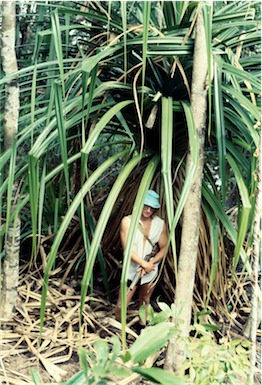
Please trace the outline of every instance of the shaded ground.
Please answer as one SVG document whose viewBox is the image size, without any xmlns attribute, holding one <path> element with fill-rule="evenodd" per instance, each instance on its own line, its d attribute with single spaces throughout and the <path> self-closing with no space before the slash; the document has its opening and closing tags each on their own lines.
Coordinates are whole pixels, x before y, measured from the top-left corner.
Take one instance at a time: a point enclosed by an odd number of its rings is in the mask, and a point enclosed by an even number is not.
<svg viewBox="0 0 262 385">
<path fill-rule="evenodd" d="M 37 271 L 20 276 L 19 295 L 16 312 L 13 321 L 2 325 L 0 332 L 0 384 L 19 385 L 34 384 L 31 373 L 32 369 L 38 372 L 43 384 L 57 384 L 69 379 L 81 369 L 77 351 L 81 347 L 91 351 L 93 342 L 101 338 L 108 340 L 111 336 L 117 335 L 121 341 L 121 324 L 115 320 L 113 311 L 114 307 L 107 300 L 103 293 L 99 292 L 95 295 L 86 297 L 81 325 L 79 325 L 80 289 L 78 282 L 73 280 L 66 284 L 55 277 L 55 272 L 51 274 L 47 298 L 45 319 L 41 339 L 40 338 L 40 310 L 42 286 L 41 272 Z M 128 344 L 132 343 L 137 337 L 136 326 L 138 319 L 137 311 L 131 309 L 128 314 L 127 339 Z M 133 376 L 110 383 L 117 385 L 126 385 L 151 384 L 135 374 Z M 162 366 L 166 351 L 162 351 L 162 355 L 157 356 L 149 365 Z M 244 382 L 240 380 L 237 384 L 244 385 Z M 258 384 L 261 377 L 257 374 Z"/>
</svg>

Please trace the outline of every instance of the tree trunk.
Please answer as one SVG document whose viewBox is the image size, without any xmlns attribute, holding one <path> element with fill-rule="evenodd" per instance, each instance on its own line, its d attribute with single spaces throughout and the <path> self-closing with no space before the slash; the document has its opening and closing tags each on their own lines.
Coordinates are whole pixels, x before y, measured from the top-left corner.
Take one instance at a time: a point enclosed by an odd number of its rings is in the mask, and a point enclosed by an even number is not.
<svg viewBox="0 0 262 385">
<path fill-rule="evenodd" d="M 20 226 L 20 221 L 18 216 L 9 225 L 5 240 L 5 249 L 4 260 L 1 273 L 1 299 L 0 316 L 2 320 L 6 320 L 10 319 L 16 302 L 19 271 Z M 2 67 L 5 75 L 9 75 L 18 71 L 15 49 L 16 1 L 4 1 L 2 4 L 2 30 L 1 53 Z M 6 150 L 13 146 L 18 127 L 19 107 L 19 90 L 17 77 L 6 83 L 6 93 L 4 113 L 4 149 Z M 17 187 L 15 184 L 12 189 L 12 196 L 13 198 L 11 210 L 13 210 L 17 193 Z"/>
<path fill-rule="evenodd" d="M 207 103 L 206 89 L 207 71 L 207 64 L 206 41 L 202 12 L 200 8 L 196 23 L 196 29 L 192 80 L 191 99 L 191 105 L 196 129 L 198 134 L 200 145 L 199 160 L 194 180 L 185 205 L 183 213 L 183 220 L 180 253 L 178 267 L 178 277 L 176 285 L 175 306 L 178 314 L 176 318 L 184 320 L 180 327 L 181 331 L 181 337 L 188 337 L 190 329 L 192 310 L 193 289 L 194 285 L 198 250 L 199 234 L 199 228 L 201 213 L 201 198 L 204 150 L 205 131 Z M 184 342 L 178 342 L 175 336 L 169 342 L 165 364 L 166 370 L 170 370 L 179 371 L 184 360 Z M 187 166 L 191 161 L 190 153 L 187 158 Z M 172 321 L 176 323 L 177 319 Z"/>
</svg>

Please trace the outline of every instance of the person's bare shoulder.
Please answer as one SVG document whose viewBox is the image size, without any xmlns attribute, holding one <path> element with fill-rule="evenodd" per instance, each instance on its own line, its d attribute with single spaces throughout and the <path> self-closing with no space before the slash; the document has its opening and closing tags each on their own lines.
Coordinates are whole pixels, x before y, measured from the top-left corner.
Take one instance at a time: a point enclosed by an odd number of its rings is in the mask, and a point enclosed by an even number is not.
<svg viewBox="0 0 262 385">
<path fill-rule="evenodd" d="M 130 221 L 128 216 L 126 216 L 122 218 L 121 223 L 121 228 L 123 229 L 128 227 Z"/>
</svg>

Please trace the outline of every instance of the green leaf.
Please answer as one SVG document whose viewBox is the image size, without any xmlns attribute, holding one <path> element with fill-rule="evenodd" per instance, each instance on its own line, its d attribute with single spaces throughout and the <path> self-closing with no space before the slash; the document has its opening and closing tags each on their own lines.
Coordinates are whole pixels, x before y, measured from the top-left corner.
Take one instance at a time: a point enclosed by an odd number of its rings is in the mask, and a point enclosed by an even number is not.
<svg viewBox="0 0 262 385">
<path fill-rule="evenodd" d="M 29 182 L 29 188 L 30 208 L 31 212 L 32 234 L 32 254 L 36 259 L 37 249 L 36 251 L 37 241 L 37 220 L 39 200 L 39 164 L 38 160 L 34 157 L 33 156 L 29 156 L 28 166 Z"/>
<path fill-rule="evenodd" d="M 151 1 L 144 1 L 143 4 L 143 37 L 142 58 L 142 86 L 141 107 L 141 113 L 143 117 L 144 92 L 144 88 L 146 77 L 147 54 L 148 38 L 149 25 L 150 19 Z"/>
<path fill-rule="evenodd" d="M 50 252 L 48 256 L 47 265 L 44 274 L 44 282 L 42 292 L 41 306 L 40 313 L 40 326 L 42 331 L 45 312 L 45 306 L 47 294 L 48 282 L 49 275 L 55 261 L 58 248 L 60 244 L 72 218 L 87 193 L 92 186 L 102 174 L 109 167 L 122 156 L 128 152 L 128 150 L 124 150 L 124 151 L 115 155 L 111 157 L 98 167 L 85 183 L 80 190 L 71 204 L 68 210 L 58 231 L 51 248 Z M 85 293 L 83 297 L 85 297 Z M 84 299 L 81 300 L 84 301 Z"/>
<path fill-rule="evenodd" d="M 173 189 L 172 170 L 173 142 L 173 99 L 170 97 L 167 98 L 163 97 L 161 98 L 162 104 L 161 129 L 161 166 L 162 164 L 161 172 L 163 180 L 165 194 L 166 208 L 167 215 L 169 228 L 173 227 L 172 226 L 172 221 L 174 217 L 174 204 Z M 177 273 L 177 256 L 175 235 L 175 231 L 170 231 L 170 242 L 172 247 L 172 251 L 174 262 L 175 275 Z"/>
<path fill-rule="evenodd" d="M 207 201 L 212 209 L 214 211 L 225 228 L 232 241 L 233 241 L 236 246 L 237 242 L 237 239 L 238 235 L 236 230 L 222 207 L 220 202 L 214 197 L 214 195 L 204 181 L 203 183 L 203 187 L 202 192 L 204 197 Z M 247 256 L 241 244 L 240 249 L 240 255 L 244 263 L 248 273 L 251 274 L 252 270 Z"/>
<path fill-rule="evenodd" d="M 175 229 L 180 218 L 188 195 L 193 182 L 198 160 L 199 154 L 199 139 L 196 130 L 192 113 L 192 110 L 190 106 L 187 102 L 181 102 L 186 118 L 189 137 L 189 142 L 191 157 L 191 161 L 187 171 L 186 177 L 183 186 L 178 203 L 176 209 L 173 219 L 171 228 L 170 229 L 170 233 L 174 233 Z"/>
<path fill-rule="evenodd" d="M 233 158 L 228 153 L 227 158 L 233 170 L 238 186 L 241 198 L 242 198 L 243 206 L 239 220 L 238 227 L 238 233 L 236 245 L 234 255 L 234 261 L 233 270 L 236 269 L 240 254 L 243 243 L 247 234 L 249 222 L 249 217 L 251 209 L 251 205 L 247 188 L 240 170 Z"/>
<path fill-rule="evenodd" d="M 54 87 L 55 114 L 56 116 L 58 133 L 60 144 L 62 160 L 63 160 L 64 173 L 66 182 L 67 200 L 69 206 L 70 198 L 69 175 L 68 164 L 68 155 L 67 142 L 65 124 L 66 119 L 64 115 L 63 103 L 62 98 L 62 90 L 60 82 L 55 82 Z"/>
<path fill-rule="evenodd" d="M 88 376 L 90 372 L 90 368 L 87 362 L 86 354 L 87 356 L 87 354 L 85 350 L 81 348 L 80 348 L 78 352 L 79 357 L 81 365 L 81 366 L 83 369 L 84 370 L 80 373 L 83 373 L 86 380 L 87 378 L 88 380 Z"/>
<path fill-rule="evenodd" d="M 211 252 L 212 258 L 211 271 L 210 275 L 209 286 L 206 301 L 206 305 L 207 307 L 209 301 L 213 286 L 217 272 L 218 265 L 219 259 L 219 226 L 217 218 L 214 214 L 214 211 L 210 209 L 211 208 L 207 205 L 203 205 L 204 211 L 207 217 L 207 218 L 209 225 L 211 241 L 212 254 Z"/>
<path fill-rule="evenodd" d="M 120 352 L 121 348 L 121 344 L 118 337 L 117 336 L 113 336 L 110 338 L 110 342 L 114 345 L 113 346 L 111 350 L 111 357 L 109 361 L 109 367 L 111 367 L 112 368 L 114 363 L 118 356 Z"/>
<path fill-rule="evenodd" d="M 99 135 L 105 127 L 108 122 L 122 109 L 127 106 L 133 103 L 133 101 L 131 100 L 126 100 L 128 101 L 123 101 L 118 103 L 107 111 L 102 117 L 91 132 L 85 145 L 82 149 L 82 153 L 87 154 L 89 153 L 96 141 Z"/>
<path fill-rule="evenodd" d="M 152 179 L 155 173 L 155 171 L 159 162 L 159 156 L 155 155 L 148 163 L 148 165 L 143 175 L 137 194 L 133 208 L 132 215 L 127 240 L 126 246 L 124 252 L 124 256 L 120 286 L 122 302 L 121 309 L 122 333 L 122 343 L 125 347 L 125 342 L 126 334 L 125 336 L 126 316 L 126 286 L 128 270 L 130 262 L 130 257 L 132 245 L 140 216 L 142 211 L 143 206 L 146 193 L 150 185 Z"/>
<path fill-rule="evenodd" d="M 36 370 L 32 370 L 31 373 L 33 380 L 35 385 L 42 385 L 42 382 L 39 374 Z"/>
<path fill-rule="evenodd" d="M 174 324 L 165 322 L 164 323 L 158 324 L 154 326 L 150 326 L 143 330 L 137 339 L 129 349 L 129 353 L 131 354 L 131 358 L 134 363 L 138 363 L 143 361 L 160 349 L 165 345 L 168 340 L 170 336 L 170 332 Z"/>
<path fill-rule="evenodd" d="M 72 377 L 67 381 L 66 382 L 62 382 L 61 385 L 84 385 L 88 384 L 87 381 L 87 380 L 83 372 L 81 371 L 80 371 Z"/>
<path fill-rule="evenodd" d="M 212 324 L 208 324 L 204 323 L 206 324 L 202 324 L 205 329 L 206 330 L 215 331 L 219 330 L 219 327 L 216 325 Z"/>
<path fill-rule="evenodd" d="M 105 367 L 108 361 L 109 347 L 107 342 L 103 340 L 97 340 L 99 341 L 95 341 L 93 345 L 96 353 L 97 362 L 103 367 Z"/>
<path fill-rule="evenodd" d="M 116 200 L 123 186 L 123 185 L 134 168 L 141 160 L 141 156 L 137 154 L 137 156 L 130 160 L 129 162 L 121 172 L 115 182 L 110 192 L 104 205 L 97 224 L 93 239 L 90 246 L 90 251 L 89 256 L 86 262 L 85 268 L 81 285 L 81 301 L 80 312 L 82 312 L 85 300 L 87 289 L 89 283 L 98 249 L 99 249 L 102 237 L 109 217 L 111 213 Z M 125 295 L 121 297 L 125 299 Z M 124 265 L 123 268 L 124 271 Z"/>
<path fill-rule="evenodd" d="M 110 370 L 110 374 L 114 376 L 119 376 L 124 377 L 126 378 L 130 376 L 131 374 L 130 370 L 123 368 L 111 368 Z"/>
<path fill-rule="evenodd" d="M 226 189 L 226 165 L 225 161 L 226 151 L 225 137 L 226 137 L 224 117 L 224 109 L 222 93 L 222 75 L 221 62 L 217 59 L 214 63 L 214 114 L 215 120 L 216 136 L 218 149 L 219 169 L 219 173 L 221 181 L 222 204 L 225 205 Z"/>
<path fill-rule="evenodd" d="M 63 55 L 62 48 L 61 31 L 59 23 L 59 18 L 57 10 L 56 10 L 51 13 L 52 31 L 54 38 L 55 39 L 53 39 L 57 57 L 59 66 L 60 73 L 60 77 L 62 85 L 63 95 L 65 96 L 64 75 L 64 70 Z"/>
<path fill-rule="evenodd" d="M 143 368 L 139 367 L 137 368 L 133 368 L 132 370 L 137 373 L 138 373 L 144 377 L 159 384 L 166 385 L 186 385 L 188 382 L 185 380 L 178 377 L 174 374 L 167 371 L 163 369 L 157 368 L 151 367 L 153 368 Z"/>
</svg>

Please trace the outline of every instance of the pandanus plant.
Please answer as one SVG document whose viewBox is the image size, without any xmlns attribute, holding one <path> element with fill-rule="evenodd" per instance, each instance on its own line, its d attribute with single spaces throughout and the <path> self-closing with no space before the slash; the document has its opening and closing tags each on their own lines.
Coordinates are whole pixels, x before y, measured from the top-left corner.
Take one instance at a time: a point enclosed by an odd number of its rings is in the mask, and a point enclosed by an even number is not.
<svg viewBox="0 0 262 385">
<path fill-rule="evenodd" d="M 207 74 L 205 87 L 208 104 L 202 136 L 204 143 L 203 173 L 197 266 L 193 306 L 194 312 L 205 309 L 212 310 L 215 320 L 230 319 L 230 309 L 236 311 L 248 297 L 239 290 L 252 272 L 252 244 L 257 182 L 257 153 L 259 145 L 260 42 L 259 7 L 258 2 L 179 2 L 175 1 L 151 2 L 51 2 L 34 2 L 35 9 L 31 8 L 33 37 L 26 42 L 34 47 L 25 54 L 25 45 L 18 51 L 29 60 L 21 64 L 18 73 L 4 76 L 0 81 L 0 96 L 3 101 L 5 83 L 17 75 L 20 80 L 20 104 L 19 129 L 15 146 L 1 153 L 1 171 L 10 164 L 10 172 L 1 185 L 1 196 L 10 197 L 11 181 L 19 180 L 20 192 L 15 211 L 9 214 L 10 205 L 1 203 L 1 216 L 7 219 L 1 226 L 2 241 L 12 218 L 20 212 L 24 226 L 24 236 L 32 234 L 32 258 L 36 259 L 42 244 L 41 239 L 50 234 L 51 246 L 45 266 L 41 316 L 43 323 L 49 273 L 53 267 L 67 235 L 71 239 L 80 235 L 72 227 L 72 221 L 77 218 L 78 228 L 81 232 L 81 250 L 85 258 L 82 282 L 82 306 L 98 258 L 106 288 L 111 284 L 106 274 L 113 278 L 117 259 L 122 258 L 118 234 L 120 221 L 123 215 L 133 212 L 130 236 L 124 258 L 121 282 L 123 295 L 126 289 L 126 273 L 128 266 L 128 255 L 147 189 L 151 187 L 159 192 L 161 201 L 160 214 L 168 224 L 169 246 L 162 272 L 161 289 L 167 299 L 173 302 L 176 285 L 182 226 L 183 210 L 190 193 L 199 159 L 199 139 L 191 106 L 193 57 L 196 34 L 195 27 L 199 12 L 203 15 L 204 38 L 202 42 L 207 58 Z M 191 160 L 186 168 L 188 153 Z M 241 322 L 235 318 L 236 327 Z"/>
</svg>

